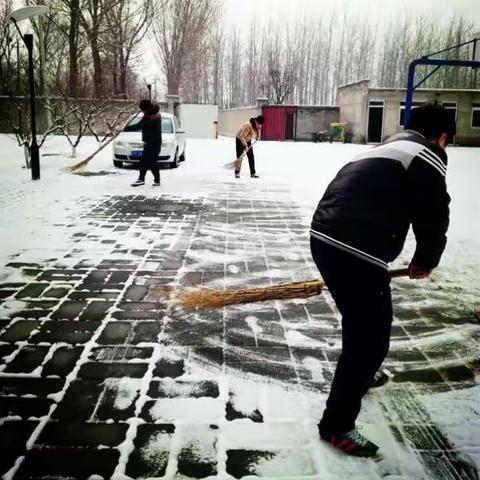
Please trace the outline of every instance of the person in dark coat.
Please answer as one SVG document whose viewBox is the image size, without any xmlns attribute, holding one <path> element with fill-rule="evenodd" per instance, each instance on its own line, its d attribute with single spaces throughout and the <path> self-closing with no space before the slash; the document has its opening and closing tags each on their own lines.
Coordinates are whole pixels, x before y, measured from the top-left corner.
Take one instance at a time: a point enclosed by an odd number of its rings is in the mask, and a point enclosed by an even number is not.
<svg viewBox="0 0 480 480">
<path fill-rule="evenodd" d="M 449 223 L 449 198 L 445 180 L 447 165 L 446 145 L 452 141 L 456 131 L 455 122 L 444 108 L 437 105 L 423 105 L 413 110 L 405 130 L 359 156 L 341 169 L 327 188 L 314 214 L 310 232 L 312 256 L 342 316 L 342 349 L 323 416 L 318 426 L 321 439 L 349 454 L 360 456 L 374 456 L 379 448 L 355 430 L 355 422 L 360 410 L 362 397 L 374 383 L 375 377 L 388 352 L 392 319 L 392 305 L 388 264 L 401 253 L 410 224 L 416 239 L 416 249 L 409 267 L 409 276 L 413 279 L 427 278 L 439 262 L 446 244 L 446 234 Z"/>
<path fill-rule="evenodd" d="M 143 118 L 136 124 L 125 127 L 123 131 L 142 131 L 142 140 L 144 144 L 143 152 L 140 162 L 139 179 L 130 185 L 135 186 L 145 185 L 145 176 L 148 169 L 152 172 L 154 179 L 153 186 L 160 186 L 160 176 L 158 164 L 158 157 L 160 153 L 162 144 L 162 137 L 160 107 L 156 104 L 152 105 L 149 100 L 142 100 L 139 106 L 143 113 Z"/>
</svg>

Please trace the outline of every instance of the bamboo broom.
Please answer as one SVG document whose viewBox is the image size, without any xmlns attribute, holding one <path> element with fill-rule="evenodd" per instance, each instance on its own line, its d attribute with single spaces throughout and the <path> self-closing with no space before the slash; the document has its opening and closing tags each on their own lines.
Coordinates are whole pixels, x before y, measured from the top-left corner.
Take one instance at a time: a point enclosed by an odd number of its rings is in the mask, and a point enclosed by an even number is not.
<svg viewBox="0 0 480 480">
<path fill-rule="evenodd" d="M 300 298 L 307 298 L 320 294 L 325 285 L 322 279 L 313 279 L 304 281 L 258 288 L 231 290 L 213 290 L 209 289 L 189 290 L 182 291 L 175 295 L 176 299 L 184 308 L 191 309 L 215 309 L 230 305 L 248 303 L 271 300 L 282 300 Z M 390 271 L 390 276 L 394 278 L 408 275 L 408 268 Z"/>
<path fill-rule="evenodd" d="M 233 169 L 240 170 L 243 159 L 248 152 L 253 146 L 256 142 L 258 140 L 254 140 L 249 147 L 246 148 L 239 157 L 232 162 L 230 162 L 224 165 L 224 168 L 229 169 Z"/>
</svg>

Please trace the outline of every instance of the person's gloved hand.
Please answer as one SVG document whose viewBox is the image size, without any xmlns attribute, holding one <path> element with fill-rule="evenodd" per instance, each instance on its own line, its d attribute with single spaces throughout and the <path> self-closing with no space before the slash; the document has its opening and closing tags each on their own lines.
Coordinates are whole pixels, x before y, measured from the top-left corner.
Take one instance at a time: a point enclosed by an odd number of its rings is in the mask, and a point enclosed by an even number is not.
<svg viewBox="0 0 480 480">
<path fill-rule="evenodd" d="M 409 278 L 412 279 L 423 279 L 429 277 L 432 271 L 431 269 L 427 269 L 423 267 L 418 266 L 412 263 L 408 266 L 409 272 Z"/>
</svg>

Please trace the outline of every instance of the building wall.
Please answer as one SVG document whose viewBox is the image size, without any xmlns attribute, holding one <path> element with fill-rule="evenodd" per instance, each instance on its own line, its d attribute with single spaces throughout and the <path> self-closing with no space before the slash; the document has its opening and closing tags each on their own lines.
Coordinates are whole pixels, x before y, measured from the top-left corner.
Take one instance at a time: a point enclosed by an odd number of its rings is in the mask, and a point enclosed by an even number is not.
<svg viewBox="0 0 480 480">
<path fill-rule="evenodd" d="M 369 80 L 363 80 L 346 86 L 342 86 L 338 88 L 338 102 L 340 110 L 340 122 L 347 122 L 347 130 L 351 132 L 353 143 L 365 143 L 366 139 L 367 108 L 368 102 L 368 92 Z"/>
<path fill-rule="evenodd" d="M 311 137 L 312 132 L 316 132 L 329 129 L 330 123 L 339 122 L 340 110 L 338 106 L 323 106 L 319 107 L 315 106 L 299 106 L 297 109 L 295 136 L 295 140 L 311 140 L 312 136 Z"/>
<path fill-rule="evenodd" d="M 218 119 L 218 105 L 190 104 L 180 104 L 178 109 L 179 111 L 179 121 L 180 119 L 182 129 L 186 131 L 187 138 L 215 138 L 216 134 L 215 123 Z"/>
<path fill-rule="evenodd" d="M 427 102 L 434 103 L 453 102 L 457 104 L 457 135 L 455 140 L 458 145 L 480 145 L 480 128 L 471 128 L 472 103 L 480 103 L 480 91 L 477 93 L 470 91 L 436 91 L 420 90 L 414 94 L 414 101 L 421 103 Z M 385 100 L 384 111 L 383 138 L 387 138 L 404 129 L 399 125 L 400 113 L 400 105 L 405 99 L 405 90 L 388 90 L 372 89 L 369 93 L 369 100 Z"/>
<path fill-rule="evenodd" d="M 252 106 L 252 107 L 237 108 L 218 111 L 218 130 L 220 135 L 231 136 L 235 136 L 242 124 L 246 122 L 251 118 L 262 114 L 261 107 Z"/>
</svg>

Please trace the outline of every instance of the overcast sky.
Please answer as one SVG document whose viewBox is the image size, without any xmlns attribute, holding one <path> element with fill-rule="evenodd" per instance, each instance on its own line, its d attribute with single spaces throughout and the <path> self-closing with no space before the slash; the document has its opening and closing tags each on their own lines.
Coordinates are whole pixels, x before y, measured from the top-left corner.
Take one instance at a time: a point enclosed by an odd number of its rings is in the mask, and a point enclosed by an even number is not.
<svg viewBox="0 0 480 480">
<path fill-rule="evenodd" d="M 225 5 L 227 20 L 242 24 L 248 24 L 249 19 L 254 11 L 264 18 L 279 17 L 291 17 L 298 12 L 330 13 L 334 8 L 338 11 L 346 10 L 355 11 L 357 15 L 376 16 L 382 19 L 392 20 L 407 12 L 436 14 L 440 17 L 449 15 L 455 11 L 462 13 L 471 20 L 476 22 L 480 30 L 480 0 L 223 0 Z"/>
</svg>

